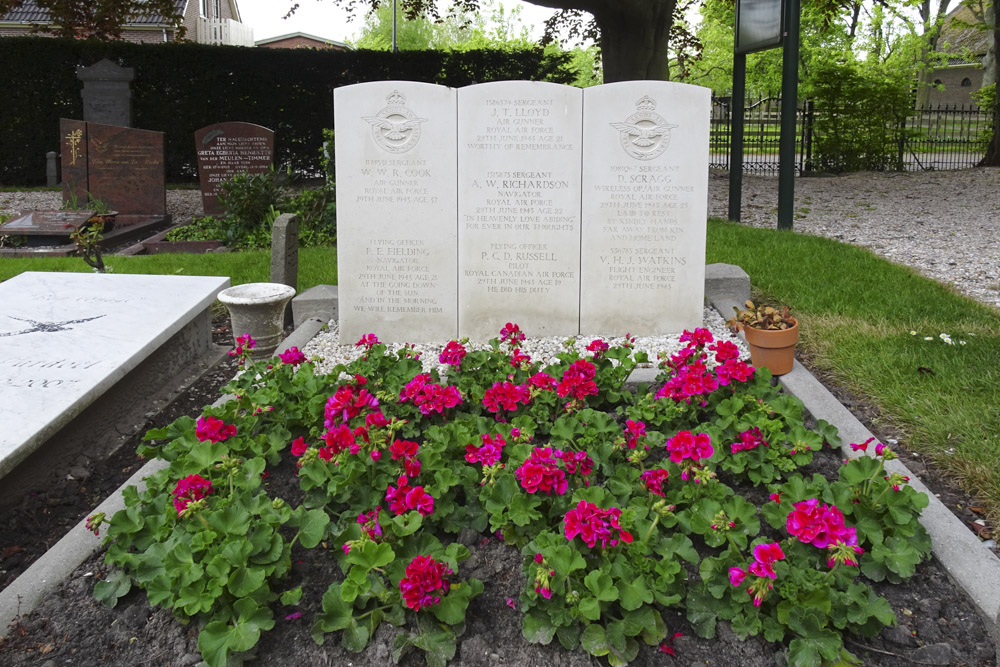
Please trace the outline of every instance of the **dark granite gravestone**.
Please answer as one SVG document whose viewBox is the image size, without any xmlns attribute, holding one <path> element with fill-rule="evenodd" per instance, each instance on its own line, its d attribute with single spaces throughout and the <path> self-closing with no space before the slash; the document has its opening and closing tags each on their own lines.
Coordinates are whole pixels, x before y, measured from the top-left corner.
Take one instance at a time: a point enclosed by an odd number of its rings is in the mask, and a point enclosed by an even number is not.
<svg viewBox="0 0 1000 667">
<path fill-rule="evenodd" d="M 224 122 L 200 128 L 195 134 L 196 151 L 204 212 L 208 215 L 218 215 L 224 212 L 219 200 L 222 184 L 240 173 L 258 174 L 266 172 L 272 163 L 274 154 L 274 132 L 267 128 L 246 122 Z"/>
<path fill-rule="evenodd" d="M 87 161 L 89 192 L 93 197 L 102 201 L 110 208 L 122 214 L 162 215 L 166 213 L 165 175 L 164 164 L 164 134 L 159 132 L 87 123 L 88 155 Z"/>
<path fill-rule="evenodd" d="M 130 83 L 134 78 L 134 68 L 123 68 L 105 58 L 90 67 L 77 67 L 77 76 L 84 84 L 82 93 L 84 113 L 84 121 L 126 127 L 131 127 L 131 98 Z"/>
</svg>

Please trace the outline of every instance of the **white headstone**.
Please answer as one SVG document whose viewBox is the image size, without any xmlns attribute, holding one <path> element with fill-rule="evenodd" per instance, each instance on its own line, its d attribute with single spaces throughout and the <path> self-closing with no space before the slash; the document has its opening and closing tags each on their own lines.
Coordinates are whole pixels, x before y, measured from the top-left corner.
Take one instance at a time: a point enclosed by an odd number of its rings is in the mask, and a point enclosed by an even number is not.
<svg viewBox="0 0 1000 667">
<path fill-rule="evenodd" d="M 26 272 L 0 284 L 0 301 L 4 308 L 0 320 L 0 404 L 3 416 L 0 432 L 0 477 L 8 472 L 212 304 L 218 292 L 228 286 L 229 278 L 209 277 Z"/>
<path fill-rule="evenodd" d="M 576 334 L 579 326 L 579 259 L 580 237 L 579 192 L 581 166 L 582 90 L 544 82 L 507 81 L 470 86 L 459 90 L 458 147 L 459 335 L 482 339 L 496 336 L 506 322 L 515 322 L 532 335 Z"/>
<path fill-rule="evenodd" d="M 583 235 L 581 273 L 581 332 L 586 333 L 651 335 L 691 329 L 702 324 L 706 233 L 710 92 L 707 88 L 670 82 L 634 81 L 598 86 L 584 90 L 584 159 L 582 201 Z"/>
<path fill-rule="evenodd" d="M 371 332 L 383 341 L 434 341 L 453 337 L 457 329 L 456 188 L 455 90 L 422 82 L 368 82 L 339 88 L 334 93 L 337 185 L 339 319 L 341 341 L 352 342 Z"/>
</svg>

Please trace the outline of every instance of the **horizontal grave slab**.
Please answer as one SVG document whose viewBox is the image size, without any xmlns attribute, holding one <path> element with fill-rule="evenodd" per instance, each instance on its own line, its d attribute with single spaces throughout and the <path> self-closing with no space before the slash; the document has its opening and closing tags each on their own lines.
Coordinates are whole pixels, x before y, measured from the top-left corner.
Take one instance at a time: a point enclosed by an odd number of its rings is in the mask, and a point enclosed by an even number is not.
<svg viewBox="0 0 1000 667">
<path fill-rule="evenodd" d="M 228 286 L 228 278 L 207 277 L 26 272 L 0 284 L 0 301 L 5 305 L 0 321 L 0 394 L 4 427 L 0 435 L 0 477 L 5 475 L 94 402 L 165 343 L 206 312 L 220 290 Z M 206 325 L 207 340 L 195 342 L 204 347 L 212 341 Z"/>
<path fill-rule="evenodd" d="M 495 336 L 506 322 L 516 322 L 535 335 L 671 333 L 701 325 L 706 231 L 710 94 L 707 88 L 657 81 L 624 82 L 583 89 L 542 82 L 509 81 L 475 85 L 456 90 L 429 84 L 389 81 L 342 87 L 335 91 L 336 158 L 338 179 L 338 246 L 341 336 L 349 342 L 373 331 L 386 341 L 424 341 L 463 336 L 483 339 Z"/>
</svg>

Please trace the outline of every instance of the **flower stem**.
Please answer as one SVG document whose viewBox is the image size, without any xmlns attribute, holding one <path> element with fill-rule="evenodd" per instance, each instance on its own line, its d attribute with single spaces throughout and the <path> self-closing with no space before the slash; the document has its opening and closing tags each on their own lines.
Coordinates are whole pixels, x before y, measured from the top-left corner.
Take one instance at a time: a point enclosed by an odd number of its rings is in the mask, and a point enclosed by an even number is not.
<svg viewBox="0 0 1000 667">
<path fill-rule="evenodd" d="M 643 542 L 648 542 L 654 530 L 658 524 L 660 519 L 660 515 L 657 515 L 654 520 L 650 527 L 647 531 L 644 537 Z"/>
</svg>

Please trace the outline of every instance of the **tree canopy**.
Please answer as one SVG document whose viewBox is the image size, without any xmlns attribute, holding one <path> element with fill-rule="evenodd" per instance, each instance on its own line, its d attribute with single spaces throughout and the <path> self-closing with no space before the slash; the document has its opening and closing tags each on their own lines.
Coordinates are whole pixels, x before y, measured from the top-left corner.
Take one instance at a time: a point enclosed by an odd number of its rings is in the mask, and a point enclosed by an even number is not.
<svg viewBox="0 0 1000 667">
<path fill-rule="evenodd" d="M 183 35 L 182 15 L 175 0 L 34 0 L 34 4 L 48 13 L 51 23 L 37 25 L 35 30 L 50 33 L 60 37 L 77 38 L 93 38 L 105 40 L 121 39 L 123 27 L 133 19 L 144 16 L 160 15 L 166 25 L 176 25 Z M 0 0 L 0 16 L 23 6 L 25 0 Z"/>
</svg>

